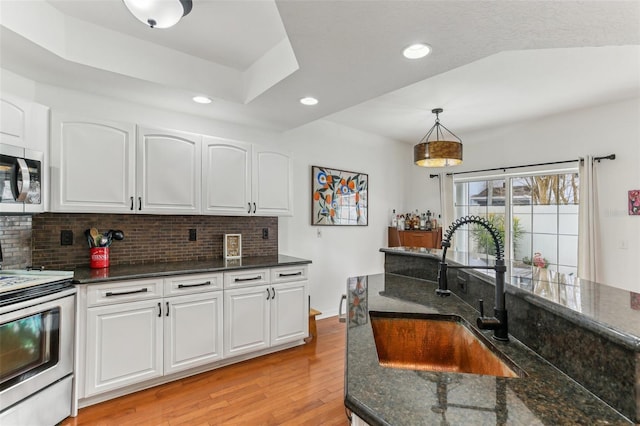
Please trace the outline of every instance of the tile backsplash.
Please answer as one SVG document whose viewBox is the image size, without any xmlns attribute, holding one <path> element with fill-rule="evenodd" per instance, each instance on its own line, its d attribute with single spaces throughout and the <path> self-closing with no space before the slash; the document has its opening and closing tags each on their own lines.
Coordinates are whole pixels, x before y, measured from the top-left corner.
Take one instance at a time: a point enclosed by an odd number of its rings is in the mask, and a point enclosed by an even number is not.
<svg viewBox="0 0 640 426">
<path fill-rule="evenodd" d="M 0 236 L 5 257 L 5 267 L 23 267 L 31 264 L 43 266 L 47 269 L 70 269 L 89 265 L 89 252 L 84 230 L 95 226 L 101 233 L 110 229 L 123 231 L 126 239 L 113 242 L 110 249 L 110 265 L 217 259 L 223 256 L 223 235 L 227 233 L 242 234 L 242 257 L 276 255 L 278 251 L 278 217 L 237 217 L 221 216 L 94 214 L 86 213 L 44 213 L 32 216 L 0 216 L 1 231 Z M 61 230 L 73 231 L 73 245 L 61 245 Z M 197 241 L 189 241 L 189 229 L 196 229 Z M 268 239 L 262 239 L 264 227 L 268 229 Z"/>
<path fill-rule="evenodd" d="M 17 269 L 24 268 L 32 264 L 31 246 L 32 234 L 32 216 L 0 216 L 0 244 L 2 248 L 3 260 L 2 267 L 6 269 Z"/>
</svg>

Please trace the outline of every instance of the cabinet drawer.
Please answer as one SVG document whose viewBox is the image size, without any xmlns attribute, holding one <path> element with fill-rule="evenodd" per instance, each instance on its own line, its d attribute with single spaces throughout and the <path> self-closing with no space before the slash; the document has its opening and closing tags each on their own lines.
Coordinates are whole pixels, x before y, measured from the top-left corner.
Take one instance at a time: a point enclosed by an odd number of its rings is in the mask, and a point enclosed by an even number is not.
<svg viewBox="0 0 640 426">
<path fill-rule="evenodd" d="M 222 290 L 223 286 L 223 274 L 221 273 L 199 274 L 184 275 L 168 277 L 164 279 L 164 297 L 188 294 L 207 292 L 217 290 Z"/>
<path fill-rule="evenodd" d="M 101 284 L 89 285 L 87 288 L 87 303 L 88 307 L 133 301 L 136 301 L 162 297 L 163 293 L 163 279 L 160 278 L 139 280 L 124 281 Z"/>
<path fill-rule="evenodd" d="M 246 287 L 265 284 L 270 284 L 270 273 L 269 269 L 265 268 L 263 269 L 258 269 L 244 270 L 224 273 L 224 289 Z"/>
<path fill-rule="evenodd" d="M 271 282 L 275 284 L 276 283 L 297 281 L 307 280 L 307 275 L 308 267 L 305 265 L 295 265 L 293 266 L 279 267 L 271 269 Z"/>
</svg>

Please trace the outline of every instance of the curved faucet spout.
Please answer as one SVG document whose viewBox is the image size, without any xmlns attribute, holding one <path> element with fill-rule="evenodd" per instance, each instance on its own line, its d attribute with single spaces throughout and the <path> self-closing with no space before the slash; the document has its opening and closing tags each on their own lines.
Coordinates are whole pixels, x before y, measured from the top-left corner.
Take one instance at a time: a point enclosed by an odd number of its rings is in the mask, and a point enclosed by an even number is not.
<svg viewBox="0 0 640 426">
<path fill-rule="evenodd" d="M 469 266 L 449 266 L 446 262 L 446 253 L 451 244 L 450 240 L 455 231 L 463 225 L 472 223 L 483 227 L 489 232 L 495 246 L 496 257 L 495 266 L 478 267 L 478 269 L 493 269 L 496 273 L 494 317 L 485 317 L 482 306 L 482 301 L 480 301 L 480 316 L 477 321 L 478 327 L 482 329 L 489 329 L 494 330 L 494 338 L 498 340 L 508 341 L 508 328 L 504 286 L 506 268 L 504 258 L 504 251 L 502 239 L 499 232 L 487 219 L 476 216 L 466 216 L 456 220 L 448 229 L 443 238 L 442 245 L 442 258 L 439 264 L 438 277 L 438 287 L 436 290 L 436 294 L 442 297 L 450 296 L 451 292 L 448 288 L 447 271 L 450 268 L 456 269 L 461 268 L 468 268 L 472 269 L 475 267 Z"/>
</svg>

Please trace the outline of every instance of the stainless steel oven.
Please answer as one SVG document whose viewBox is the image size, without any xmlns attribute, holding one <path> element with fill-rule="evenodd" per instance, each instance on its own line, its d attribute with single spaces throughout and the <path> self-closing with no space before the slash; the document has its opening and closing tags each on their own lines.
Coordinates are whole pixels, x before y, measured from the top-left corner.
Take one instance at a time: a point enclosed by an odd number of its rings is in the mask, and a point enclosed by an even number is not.
<svg viewBox="0 0 640 426">
<path fill-rule="evenodd" d="M 60 422 L 72 413 L 72 385 L 74 361 L 75 306 L 76 290 L 69 277 L 55 276 L 52 272 L 31 274 L 18 271 L 0 271 L 0 425 L 52 425 Z"/>
<path fill-rule="evenodd" d="M 0 144 L 0 213 L 35 213 L 43 211 L 42 189 L 44 184 L 42 180 L 44 153 L 6 144 Z"/>
</svg>

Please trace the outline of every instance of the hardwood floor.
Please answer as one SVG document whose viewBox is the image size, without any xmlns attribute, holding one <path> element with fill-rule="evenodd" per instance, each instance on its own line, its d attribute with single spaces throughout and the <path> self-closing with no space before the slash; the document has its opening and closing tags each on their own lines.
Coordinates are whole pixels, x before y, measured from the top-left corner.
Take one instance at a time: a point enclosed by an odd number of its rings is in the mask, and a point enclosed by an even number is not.
<svg viewBox="0 0 640 426">
<path fill-rule="evenodd" d="M 318 338 L 305 345 L 225 367 L 81 409 L 76 418 L 69 418 L 62 422 L 62 426 L 97 425 L 305 425 L 348 425 L 343 402 L 345 335 L 345 325 L 333 317 L 317 321 Z"/>
</svg>

